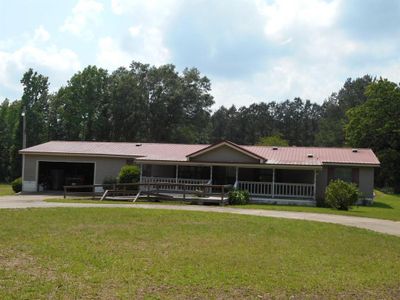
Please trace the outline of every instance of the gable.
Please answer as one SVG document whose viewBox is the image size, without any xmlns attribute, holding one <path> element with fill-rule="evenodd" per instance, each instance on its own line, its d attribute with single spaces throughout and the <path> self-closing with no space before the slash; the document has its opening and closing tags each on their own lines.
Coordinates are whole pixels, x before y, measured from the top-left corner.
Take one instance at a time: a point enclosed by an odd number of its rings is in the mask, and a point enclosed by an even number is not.
<svg viewBox="0 0 400 300">
<path fill-rule="evenodd" d="M 260 159 L 251 156 L 231 147 L 226 145 L 222 145 L 220 146 L 209 150 L 205 152 L 189 158 L 190 161 L 203 162 L 214 162 L 235 163 L 260 163 Z"/>
</svg>

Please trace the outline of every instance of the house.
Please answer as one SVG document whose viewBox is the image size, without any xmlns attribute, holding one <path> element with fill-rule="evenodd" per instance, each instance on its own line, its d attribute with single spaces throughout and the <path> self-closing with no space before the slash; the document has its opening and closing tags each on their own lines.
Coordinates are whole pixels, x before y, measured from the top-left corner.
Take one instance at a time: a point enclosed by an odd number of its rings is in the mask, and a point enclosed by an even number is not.
<svg viewBox="0 0 400 300">
<path fill-rule="evenodd" d="M 140 165 L 141 173 L 140 179 L 142 183 L 153 182 L 204 184 L 230 184 L 250 192 L 252 202 L 269 202 L 287 204 L 305 204 L 314 205 L 318 199 L 323 199 L 326 187 L 330 180 L 338 178 L 357 184 L 365 201 L 373 201 L 374 169 L 381 164 L 371 149 L 332 148 L 314 147 L 283 147 L 239 145 L 228 141 L 223 141 L 210 145 L 192 144 L 91 142 L 65 141 L 53 141 L 21 150 L 23 157 L 23 191 L 28 192 L 47 190 L 61 190 L 64 185 L 81 184 L 102 184 L 105 178 L 117 175 L 122 166 L 129 164 Z"/>
</svg>

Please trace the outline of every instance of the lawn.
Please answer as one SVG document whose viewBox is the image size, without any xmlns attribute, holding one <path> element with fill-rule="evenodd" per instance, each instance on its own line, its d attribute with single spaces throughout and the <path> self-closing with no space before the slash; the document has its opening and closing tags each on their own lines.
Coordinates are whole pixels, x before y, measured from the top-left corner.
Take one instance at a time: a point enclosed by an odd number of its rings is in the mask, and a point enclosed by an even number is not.
<svg viewBox="0 0 400 300">
<path fill-rule="evenodd" d="M 121 298 L 181 299 L 194 298 L 288 298 L 293 295 L 297 298 L 400 298 L 400 238 L 349 227 L 321 223 L 225 214 L 155 210 L 110 208 L 48 208 L 44 209 L 0 210 L 0 299 L 18 298 L 22 299 L 53 298 L 57 299 L 98 298 L 108 299 Z"/>
<path fill-rule="evenodd" d="M 0 196 L 11 195 L 15 194 L 14 193 L 11 187 L 11 185 L 5 184 L 0 184 Z"/>
<path fill-rule="evenodd" d="M 386 194 L 379 191 L 375 191 L 377 196 L 372 206 L 354 206 L 351 210 L 347 211 L 341 211 L 329 208 L 318 207 L 300 206 L 277 205 L 255 204 L 251 204 L 243 206 L 237 206 L 242 208 L 275 210 L 307 212 L 332 214 L 349 215 L 363 217 L 367 217 L 384 219 L 400 221 L 400 195 Z"/>
<path fill-rule="evenodd" d="M 252 209 L 261 209 L 272 210 L 291 211 L 308 212 L 347 215 L 376 218 L 400 221 L 400 195 L 383 194 L 382 192 L 376 191 L 377 196 L 372 206 L 355 206 L 349 211 L 341 211 L 328 208 L 318 207 L 287 205 L 250 204 L 233 206 L 234 207 Z M 44 201 L 53 202 L 84 203 L 119 203 L 132 204 L 132 202 L 124 201 L 103 201 L 83 199 L 49 199 Z M 164 201 L 160 202 L 150 202 L 153 204 L 159 203 L 164 204 L 182 204 L 182 202 L 176 201 Z"/>
</svg>

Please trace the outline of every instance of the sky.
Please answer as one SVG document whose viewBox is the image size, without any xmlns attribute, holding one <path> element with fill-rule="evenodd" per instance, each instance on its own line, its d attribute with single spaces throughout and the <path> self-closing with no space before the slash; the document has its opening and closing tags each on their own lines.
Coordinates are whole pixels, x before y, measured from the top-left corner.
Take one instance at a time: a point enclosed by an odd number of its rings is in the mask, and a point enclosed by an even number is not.
<svg viewBox="0 0 400 300">
<path fill-rule="evenodd" d="M 173 63 L 180 72 L 186 67 L 196 67 L 211 80 L 216 106 L 240 106 L 262 101 L 281 101 L 298 97 L 321 103 L 334 91 L 338 91 L 348 77 L 355 78 L 367 74 L 384 77 L 395 82 L 400 82 L 400 0 L 392 0 L 194 0 L 56 0 L 0 0 L 0 102 L 6 98 L 13 100 L 21 98 L 22 92 L 20 80 L 27 69 L 31 68 L 49 77 L 51 92 L 66 84 L 71 76 L 88 65 L 96 65 L 112 71 L 121 66 L 128 66 L 133 60 L 154 65 Z"/>
</svg>

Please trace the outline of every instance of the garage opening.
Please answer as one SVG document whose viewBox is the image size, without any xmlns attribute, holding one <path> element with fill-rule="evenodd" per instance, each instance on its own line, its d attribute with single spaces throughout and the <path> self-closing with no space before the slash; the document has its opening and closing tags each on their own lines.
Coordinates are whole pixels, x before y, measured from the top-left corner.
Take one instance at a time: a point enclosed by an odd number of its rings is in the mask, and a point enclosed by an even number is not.
<svg viewBox="0 0 400 300">
<path fill-rule="evenodd" d="M 94 163 L 83 163 L 61 162 L 53 162 L 39 161 L 38 180 L 38 191 L 58 191 L 63 190 L 63 186 L 78 185 L 90 185 L 94 184 Z"/>
</svg>

